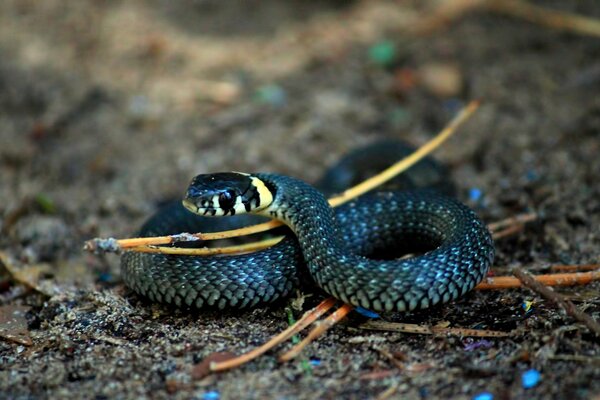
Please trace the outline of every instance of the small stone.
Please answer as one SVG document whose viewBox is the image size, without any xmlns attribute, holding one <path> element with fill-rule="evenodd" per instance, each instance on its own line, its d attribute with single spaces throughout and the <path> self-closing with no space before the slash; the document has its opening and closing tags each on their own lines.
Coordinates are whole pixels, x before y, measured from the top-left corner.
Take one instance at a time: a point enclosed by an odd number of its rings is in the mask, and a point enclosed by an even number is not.
<svg viewBox="0 0 600 400">
<path fill-rule="evenodd" d="M 459 95 L 463 88 L 464 84 L 462 74 L 457 66 L 450 64 L 428 64 L 421 67 L 418 71 L 418 76 L 422 86 L 433 94 L 441 98 L 452 97 Z"/>
<path fill-rule="evenodd" d="M 524 372 L 521 377 L 522 384 L 523 388 L 528 389 L 537 386 L 541 379 L 541 375 L 540 372 L 534 369 L 531 369 Z"/>
</svg>

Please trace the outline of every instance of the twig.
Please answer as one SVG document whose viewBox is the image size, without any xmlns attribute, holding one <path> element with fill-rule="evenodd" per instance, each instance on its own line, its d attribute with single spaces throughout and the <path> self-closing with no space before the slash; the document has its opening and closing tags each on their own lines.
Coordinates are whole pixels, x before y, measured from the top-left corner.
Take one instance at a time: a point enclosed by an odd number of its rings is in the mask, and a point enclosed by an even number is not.
<svg viewBox="0 0 600 400">
<path fill-rule="evenodd" d="M 320 336 L 346 316 L 349 312 L 353 310 L 352 306 L 348 304 L 345 304 L 324 320 L 319 323 L 302 341 L 287 352 L 280 356 L 279 360 L 282 362 L 286 362 L 296 357 L 307 345 Z"/>
<path fill-rule="evenodd" d="M 488 224 L 488 229 L 493 232 L 496 232 L 506 228 L 511 227 L 515 225 L 523 224 L 534 221 L 538 218 L 536 213 L 526 213 L 524 214 L 519 214 L 515 216 L 511 217 L 492 223 Z"/>
<path fill-rule="evenodd" d="M 429 335 L 452 335 L 478 337 L 507 337 L 512 335 L 512 332 L 507 332 L 488 330 L 483 330 L 463 328 L 450 328 L 430 326 L 382 321 L 369 321 L 359 326 L 360 329 L 384 331 L 389 331 L 407 333 L 411 333 Z"/>
<path fill-rule="evenodd" d="M 405 370 L 404 369 L 404 365 L 391 353 L 387 350 L 379 347 L 377 346 L 372 347 L 383 356 L 389 360 L 392 364 L 401 371 Z"/>
<path fill-rule="evenodd" d="M 552 355 L 547 358 L 551 360 L 562 361 L 573 361 L 594 364 L 600 364 L 600 357 L 590 357 L 582 355 L 557 354 L 559 355 Z"/>
<path fill-rule="evenodd" d="M 386 400 L 392 397 L 397 392 L 399 387 L 399 384 L 400 383 L 396 382 L 391 384 L 388 388 L 379 394 L 376 398 L 376 400 Z"/>
<path fill-rule="evenodd" d="M 568 31 L 580 34 L 594 36 L 600 36 L 600 20 L 570 13 L 553 10 L 535 5 L 525 1 L 518 0 L 447 0 L 442 2 L 435 10 L 429 11 L 427 15 L 421 18 L 417 24 L 412 29 L 415 33 L 422 34 L 430 33 L 441 28 L 462 17 L 471 11 L 485 9 L 495 12 L 526 20 L 536 24 L 543 25 L 554 29 Z"/>
<path fill-rule="evenodd" d="M 523 230 L 526 223 L 531 222 L 537 219 L 537 213 L 527 213 L 525 214 L 520 214 L 488 225 L 488 229 L 492 232 L 492 236 L 495 240 L 506 237 L 511 236 Z"/>
<path fill-rule="evenodd" d="M 586 264 L 584 265 L 558 265 L 550 267 L 551 271 L 560 272 L 586 271 L 592 271 L 600 269 L 600 264 Z"/>
<path fill-rule="evenodd" d="M 462 17 L 472 10 L 476 10 L 482 8 L 486 0 L 447 0 L 439 3 L 439 4 L 434 10 L 428 10 L 418 18 L 416 24 L 410 28 L 411 32 L 422 35 L 425 34 L 429 34 L 446 26 Z"/>
<path fill-rule="evenodd" d="M 552 286 L 567 286 L 584 285 L 596 280 L 600 280 L 600 271 L 592 271 L 588 272 L 555 274 L 534 275 L 535 280 L 545 285 Z M 475 287 L 476 290 L 502 290 L 512 288 L 518 288 L 523 286 L 522 282 L 517 278 L 508 276 L 500 276 L 498 277 L 489 277 L 484 279 L 480 284 Z"/>
<path fill-rule="evenodd" d="M 272 246 L 276 244 L 283 239 L 283 236 L 263 240 L 262 241 L 233 246 L 210 248 L 206 247 L 202 248 L 191 248 L 169 247 L 145 246 L 135 247 L 128 250 L 147 253 L 157 253 L 175 255 L 186 255 L 190 256 L 199 255 L 204 256 L 211 255 L 234 254 L 238 254 L 256 251 Z"/>
<path fill-rule="evenodd" d="M 495 240 L 515 235 L 515 234 L 520 232 L 526 227 L 522 224 L 516 224 L 518 225 L 511 226 L 501 230 L 492 233 L 492 238 Z"/>
<path fill-rule="evenodd" d="M 448 125 L 434 138 L 422 146 L 414 152 L 397 163 L 371 178 L 345 191 L 342 195 L 329 199 L 330 204 L 334 207 L 344 203 L 365 193 L 379 186 L 409 168 L 437 148 L 451 136 L 457 129 L 461 125 L 467 121 L 478 108 L 481 103 L 478 101 L 472 101 L 454 117 Z"/>
<path fill-rule="evenodd" d="M 328 298 L 313 309 L 308 311 L 294 324 L 274 337 L 264 344 L 240 356 L 221 362 L 214 362 L 210 364 L 210 370 L 214 372 L 222 371 L 240 366 L 258 357 L 282 342 L 288 339 L 314 322 L 318 318 L 334 306 L 336 300 L 333 298 Z"/>
<path fill-rule="evenodd" d="M 596 36 L 600 36 L 600 21 L 596 19 L 549 9 L 531 4 L 527 2 L 519 0 L 507 0 L 499 1 L 489 0 L 485 3 L 486 7 L 494 11 L 521 18 L 537 24 L 544 25 L 553 29 L 564 30 L 586 35 Z"/>
<path fill-rule="evenodd" d="M 556 303 L 570 316 L 586 325 L 596 336 L 600 337 L 600 324 L 587 314 L 582 312 L 570 301 L 560 294 L 536 280 L 532 275 L 519 268 L 515 268 L 513 271 L 514 275 L 528 288 L 539 294 L 543 297 Z"/>
</svg>

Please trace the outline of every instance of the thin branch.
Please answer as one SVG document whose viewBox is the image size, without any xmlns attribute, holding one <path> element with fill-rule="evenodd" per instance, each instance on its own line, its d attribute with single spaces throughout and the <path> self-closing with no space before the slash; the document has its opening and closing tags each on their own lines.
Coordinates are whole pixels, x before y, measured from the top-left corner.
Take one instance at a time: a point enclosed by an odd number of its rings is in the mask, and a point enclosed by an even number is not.
<svg viewBox="0 0 600 400">
<path fill-rule="evenodd" d="M 481 102 L 477 101 L 471 101 L 465 108 L 461 110 L 437 136 L 403 159 L 385 170 L 369 179 L 347 190 L 341 195 L 330 199 L 329 202 L 334 207 L 344 203 L 365 193 L 377 187 L 391 179 L 412 166 L 436 149 L 448 139 L 451 135 L 455 133 L 458 127 L 466 122 L 478 108 Z"/>
<path fill-rule="evenodd" d="M 600 337 L 600 324 L 587 314 L 581 311 L 570 301 L 560 294 L 545 286 L 537 280 L 530 274 L 519 268 L 515 268 L 513 271 L 514 275 L 528 288 L 539 294 L 543 297 L 558 304 L 567 314 L 588 327 L 596 336 Z"/>
<path fill-rule="evenodd" d="M 238 254 L 252 252 L 273 246 L 283 239 L 283 236 L 263 240 L 262 241 L 225 247 L 211 248 L 206 247 L 200 248 L 161 247 L 153 246 L 142 246 L 129 249 L 130 251 L 134 251 L 146 253 L 156 253 L 174 255 L 203 256 L 211 255 Z"/>
<path fill-rule="evenodd" d="M 348 304 L 346 303 L 324 320 L 319 323 L 303 340 L 281 356 L 279 359 L 282 362 L 287 362 L 294 358 L 310 343 L 320 336 L 346 316 L 349 312 L 353 310 L 352 306 Z"/>
<path fill-rule="evenodd" d="M 486 10 L 522 19 L 536 24 L 545 26 L 553 29 L 567 31 L 579 34 L 593 36 L 600 36 L 600 20 L 584 16 L 541 7 L 522 0 L 447 0 L 442 2 L 437 7 L 421 17 L 411 30 L 418 34 L 429 34 L 442 28 L 474 11 Z"/>
<path fill-rule="evenodd" d="M 526 213 L 524 214 L 520 214 L 492 223 L 488 224 L 488 229 L 493 232 L 499 231 L 503 229 L 511 227 L 515 225 L 523 224 L 534 221 L 538 218 L 536 213 Z"/>
<path fill-rule="evenodd" d="M 491 10 L 527 20 L 533 23 L 546 26 L 555 29 L 569 31 L 581 34 L 593 36 L 600 36 L 600 20 L 570 13 L 562 12 L 534 5 L 524 1 L 518 0 L 489 1 L 489 0 L 484 3 Z"/>
<path fill-rule="evenodd" d="M 582 265 L 558 265 L 550 267 L 551 271 L 558 272 L 562 272 L 585 271 L 591 271 L 600 269 L 600 264 L 586 264 Z"/>
<path fill-rule="evenodd" d="M 552 286 L 567 286 L 584 285 L 596 280 L 600 280 L 600 271 L 589 271 L 591 272 L 573 273 L 565 273 L 538 275 L 534 276 L 535 280 L 545 285 Z M 514 277 L 508 276 L 487 277 L 480 284 L 475 287 L 476 290 L 502 290 L 512 288 L 518 288 L 523 286 L 521 281 Z"/>
<path fill-rule="evenodd" d="M 402 323 L 398 323 L 383 321 L 369 321 L 359 326 L 360 329 L 383 331 L 388 331 L 419 334 L 430 335 L 452 335 L 468 337 L 507 337 L 512 335 L 512 333 L 508 332 L 489 330 L 483 330 L 464 328 L 454 328 L 430 326 Z"/>
<path fill-rule="evenodd" d="M 330 309 L 331 309 L 337 300 L 333 298 L 328 298 L 313 309 L 308 311 L 294 324 L 274 337 L 264 344 L 240 356 L 221 362 L 214 362 L 210 364 L 210 370 L 214 372 L 222 371 L 234 368 L 244 364 L 258 357 L 282 342 L 288 339 L 308 326 Z"/>
</svg>

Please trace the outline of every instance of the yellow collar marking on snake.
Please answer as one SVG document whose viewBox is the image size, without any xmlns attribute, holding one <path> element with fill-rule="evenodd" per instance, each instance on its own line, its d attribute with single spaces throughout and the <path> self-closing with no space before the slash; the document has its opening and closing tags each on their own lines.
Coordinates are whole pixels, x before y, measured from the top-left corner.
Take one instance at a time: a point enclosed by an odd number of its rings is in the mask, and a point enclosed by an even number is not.
<svg viewBox="0 0 600 400">
<path fill-rule="evenodd" d="M 270 189 L 266 186 L 264 182 L 257 177 L 251 176 L 252 184 L 257 192 L 259 197 L 259 203 L 257 206 L 256 210 L 262 210 L 270 206 L 273 201 L 273 195 Z"/>
</svg>

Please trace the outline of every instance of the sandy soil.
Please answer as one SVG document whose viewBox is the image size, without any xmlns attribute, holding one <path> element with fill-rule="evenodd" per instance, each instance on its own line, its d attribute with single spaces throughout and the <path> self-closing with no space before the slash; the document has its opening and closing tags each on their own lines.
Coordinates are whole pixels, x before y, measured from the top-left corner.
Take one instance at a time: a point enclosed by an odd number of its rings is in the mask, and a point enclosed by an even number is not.
<svg viewBox="0 0 600 400">
<path fill-rule="evenodd" d="M 467 100 L 482 99 L 483 105 L 470 122 L 435 155 L 450 166 L 462 197 L 489 223 L 523 212 L 537 212 L 539 218 L 518 235 L 497 241 L 496 275 L 520 265 L 534 273 L 548 272 L 551 265 L 597 263 L 600 240 L 600 138 L 600 41 L 485 12 L 474 12 L 424 36 L 407 32 L 427 10 L 418 2 L 357 1 L 283 2 L 272 1 L 220 2 L 211 0 L 167 2 L 153 0 L 63 2 L 3 1 L 0 6 L 0 242 L 4 263 L 14 272 L 0 274 L 0 336 L 6 337 L 6 315 L 18 306 L 27 306 L 26 325 L 32 345 L 0 340 L 0 390 L 7 398 L 290 398 L 464 398 L 490 391 L 497 398 L 592 398 L 600 392 L 600 344 L 597 336 L 528 289 L 470 293 L 461 300 L 423 313 L 385 316 L 393 321 L 517 332 L 514 337 L 482 340 L 452 336 L 441 337 L 360 330 L 361 317 L 355 315 L 310 346 L 299 361 L 279 365 L 273 352 L 233 372 L 192 379 L 193 366 L 215 351 L 244 352 L 287 327 L 286 304 L 244 313 L 186 313 L 154 305 L 135 295 L 120 282 L 118 256 L 96 257 L 81 251 L 83 241 L 96 236 L 127 237 L 163 200 L 180 196 L 190 178 L 199 172 L 221 170 L 277 171 L 313 181 L 344 151 L 379 138 L 400 137 L 418 145 L 430 139 Z M 595 319 L 600 319 L 599 283 L 559 290 Z M 600 7 L 591 0 L 569 3 L 543 2 L 545 6 L 600 18 Z M 520 377 L 531 368 L 542 374 L 536 386 L 525 390 Z M 32 292 L 14 279 L 16 271 L 39 289 Z M 387 42 L 393 46 L 394 58 L 387 61 L 385 53 Z M 321 298 L 314 294 L 304 305 L 306 309 Z M 524 312 L 523 303 L 533 301 L 532 311 Z M 382 354 L 387 351 L 395 357 L 396 364 Z"/>
</svg>

